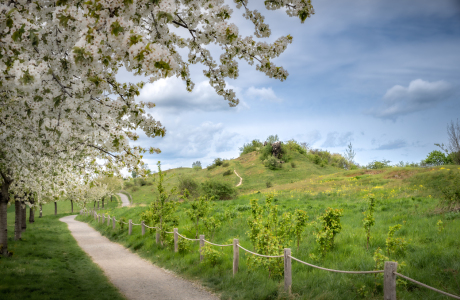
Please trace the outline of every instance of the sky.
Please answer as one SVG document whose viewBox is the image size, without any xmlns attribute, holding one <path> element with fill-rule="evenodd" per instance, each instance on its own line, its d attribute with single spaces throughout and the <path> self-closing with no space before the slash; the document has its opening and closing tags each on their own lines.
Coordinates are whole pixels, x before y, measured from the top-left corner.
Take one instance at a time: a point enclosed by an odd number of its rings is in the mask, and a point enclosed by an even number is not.
<svg viewBox="0 0 460 300">
<path fill-rule="evenodd" d="M 347 0 L 311 0 L 316 13 L 302 24 L 298 18 L 289 17 L 282 11 L 267 11 L 259 1 L 249 1 L 249 8 L 256 8 L 265 16 L 273 35 L 266 40 L 270 42 L 283 35 L 293 35 L 293 42 L 275 62 L 288 70 L 290 76 L 283 82 L 269 78 L 244 62 L 239 60 L 239 78 L 226 81 L 240 100 L 238 107 L 229 107 L 226 101 L 215 93 L 203 75 L 203 65 L 196 65 L 191 68 L 192 79 L 196 85 L 194 91 L 189 93 L 180 79 L 170 78 L 146 85 L 138 98 L 144 101 L 154 101 L 157 106 L 149 112 L 167 128 L 166 137 L 147 138 L 144 134 L 133 145 L 159 147 L 163 153 L 143 156 L 150 169 L 155 170 L 157 161 L 161 161 L 163 169 L 192 166 L 193 162 L 200 161 L 204 168 L 216 158 L 231 159 L 239 156 L 239 148 L 254 139 L 264 141 L 268 136 L 277 134 L 282 142 L 292 139 L 308 143 L 311 148 L 343 154 L 350 142 L 356 153 L 355 161 L 361 165 L 377 160 L 389 160 L 393 164 L 403 162 L 421 162 L 431 151 L 440 149 L 434 143 L 447 143 L 447 124 L 460 118 L 460 0 Z M 253 25 L 241 16 L 242 11 L 235 8 L 232 1 L 228 1 L 234 12 L 232 20 L 239 28 L 240 36 L 253 35 Z M 124 72 L 120 73 L 118 79 L 128 83 L 147 79 Z M 210 47 L 215 59 L 219 57 L 219 49 Z"/>
</svg>

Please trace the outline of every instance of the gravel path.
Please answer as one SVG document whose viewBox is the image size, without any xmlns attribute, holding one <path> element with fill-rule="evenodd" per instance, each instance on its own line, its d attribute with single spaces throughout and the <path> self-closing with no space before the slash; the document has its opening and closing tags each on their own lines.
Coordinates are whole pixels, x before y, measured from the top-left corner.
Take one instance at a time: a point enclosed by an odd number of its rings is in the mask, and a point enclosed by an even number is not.
<svg viewBox="0 0 460 300">
<path fill-rule="evenodd" d="M 237 187 L 241 185 L 242 185 L 242 181 L 243 181 L 242 177 L 240 177 L 238 173 L 237 173 L 235 169 L 234 172 L 240 179 L 240 182 L 235 186 Z"/>
<path fill-rule="evenodd" d="M 122 203 L 121 207 L 122 205 L 122 207 L 129 206 L 130 204 L 128 197 L 124 194 L 120 193 L 117 193 L 118 196 L 120 196 Z"/>
<path fill-rule="evenodd" d="M 134 300 L 140 300 L 155 299 L 164 300 L 195 299 L 205 300 L 209 299 L 216 300 L 218 298 L 201 288 L 164 270 L 141 258 L 120 245 L 112 242 L 84 222 L 75 221 L 75 215 L 62 218 L 59 220 L 68 224 L 69 229 L 81 248 L 90 256 L 95 263 L 99 265 L 109 279 L 120 291 L 127 299 Z M 98 299 L 96 294 L 94 299 Z"/>
</svg>

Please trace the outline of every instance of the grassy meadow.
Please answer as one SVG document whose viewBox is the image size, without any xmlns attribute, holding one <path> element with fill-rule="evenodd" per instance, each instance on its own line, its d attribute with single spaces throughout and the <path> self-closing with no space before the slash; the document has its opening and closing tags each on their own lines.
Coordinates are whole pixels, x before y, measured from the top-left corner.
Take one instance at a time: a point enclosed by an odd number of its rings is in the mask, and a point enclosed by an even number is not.
<svg viewBox="0 0 460 300">
<path fill-rule="evenodd" d="M 329 207 L 343 209 L 342 230 L 335 238 L 334 247 L 323 256 L 319 252 L 311 223 L 304 230 L 299 250 L 293 240 L 291 247 L 293 256 L 307 262 L 331 269 L 350 270 L 375 270 L 377 265 L 372 256 L 379 247 L 390 260 L 399 262 L 398 272 L 444 291 L 460 296 L 460 214 L 458 210 L 448 211 L 440 203 L 442 195 L 438 188 L 451 180 L 451 175 L 460 173 L 460 166 L 421 168 L 406 167 L 371 170 L 360 169 L 347 171 L 331 167 L 321 167 L 301 158 L 294 159 L 295 165 L 287 163 L 279 170 L 269 170 L 263 166 L 255 154 L 251 153 L 229 162 L 229 167 L 217 167 L 211 170 L 198 170 L 183 168 L 167 171 L 166 187 L 177 187 L 179 176 L 191 176 L 199 182 L 218 177 L 236 184 L 240 181 L 236 175 L 221 176 L 226 169 L 235 169 L 243 178 L 243 185 L 237 188 L 239 194 L 235 199 L 215 202 L 211 215 L 221 221 L 221 226 L 213 233 L 201 225 L 199 234 L 205 234 L 207 240 L 220 244 L 231 244 L 233 238 L 238 238 L 242 246 L 250 250 L 254 249 L 248 236 L 249 228 L 247 220 L 250 215 L 250 199 L 257 199 L 262 205 L 268 195 L 272 194 L 280 214 L 301 209 L 307 212 L 309 222 L 313 221 Z M 119 226 L 114 230 L 87 217 L 79 216 L 109 238 L 122 244 L 158 265 L 174 271 L 191 280 L 197 280 L 220 295 L 222 299 L 281 299 L 285 298 L 306 299 L 382 299 L 383 275 L 337 274 L 311 268 L 292 261 L 292 297 L 283 293 L 283 279 L 270 277 L 266 269 L 249 267 L 246 258 L 250 255 L 240 249 L 239 273 L 232 277 L 232 247 L 214 247 L 220 253 L 214 262 L 206 258 L 200 264 L 197 242 L 185 243 L 182 253 L 174 253 L 171 242 L 163 247 L 155 244 L 155 231 L 149 231 L 142 237 L 140 226 L 134 226 L 133 235 L 128 236 L 126 227 L 122 230 Z M 147 205 L 157 197 L 155 182 L 155 178 L 147 178 L 150 183 L 139 185 L 132 179 L 125 189 L 132 194 L 134 205 L 130 207 L 107 209 L 102 212 L 137 223 L 141 221 L 140 214 L 148 209 Z M 403 280 L 398 280 L 397 293 L 399 299 L 450 299 L 444 296 Z M 401 223 L 401 228 L 394 236 L 407 242 L 405 253 L 387 254 L 385 241 L 390 227 Z M 191 206 L 189 201 L 178 203 L 179 232 L 190 238 L 196 237 L 193 223 L 185 212 Z M 371 229 L 370 247 L 366 250 L 366 235 L 362 223 L 369 197 L 376 198 L 375 214 L 375 225 Z M 267 188 L 266 181 L 271 181 L 273 187 Z"/>
<path fill-rule="evenodd" d="M 14 241 L 14 206 L 8 207 L 8 236 L 9 250 L 14 254 L 10 257 L 0 257 L 0 273 L 2 278 L 0 282 L 0 299 L 16 300 L 31 299 L 108 299 L 112 300 L 125 299 L 107 279 L 100 268 L 96 265 L 92 261 L 80 247 L 72 236 L 65 223 L 59 221 L 59 219 L 71 213 L 70 201 L 58 201 L 58 215 L 54 216 L 54 203 L 43 205 L 43 217 L 39 219 L 37 210 L 34 223 L 28 223 L 29 209 L 27 209 L 27 229 L 22 234 L 22 240 Z M 108 207 L 114 207 L 119 203 L 114 201 Z M 78 212 L 79 208 L 74 204 L 74 212 Z"/>
</svg>

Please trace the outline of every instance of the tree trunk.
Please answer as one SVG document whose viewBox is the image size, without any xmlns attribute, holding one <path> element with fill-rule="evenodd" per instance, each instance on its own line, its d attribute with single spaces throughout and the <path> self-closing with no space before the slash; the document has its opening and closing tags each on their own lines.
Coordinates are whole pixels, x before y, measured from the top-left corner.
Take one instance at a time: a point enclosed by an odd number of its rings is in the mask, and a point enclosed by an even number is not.
<svg viewBox="0 0 460 300">
<path fill-rule="evenodd" d="M 43 217 L 42 216 L 42 204 L 40 204 L 39 207 L 39 218 Z"/>
<path fill-rule="evenodd" d="M 99 201 L 97 201 L 97 209 L 99 209 Z"/>
<path fill-rule="evenodd" d="M 104 196 L 102 199 L 102 208 L 104 208 Z"/>
<path fill-rule="evenodd" d="M 56 201 L 54 202 L 55 206 L 55 213 L 53 214 L 57 215 L 57 202 Z"/>
<path fill-rule="evenodd" d="M 71 201 L 71 211 L 73 214 L 73 200 L 69 200 Z"/>
<path fill-rule="evenodd" d="M 27 227 L 26 223 L 27 217 L 26 211 L 27 213 L 27 207 L 25 203 L 25 201 L 21 201 L 21 211 L 22 209 L 21 216 L 21 230 L 23 233 L 26 229 Z"/>
<path fill-rule="evenodd" d="M 34 223 L 34 205 L 33 207 L 34 202 L 35 202 L 33 197 L 32 197 L 30 198 L 29 199 L 30 204 L 31 202 L 31 206 L 29 212 L 29 223 Z"/>
<path fill-rule="evenodd" d="M 94 201 L 94 210 L 96 207 L 96 201 Z"/>
<path fill-rule="evenodd" d="M 110 196 L 111 202 L 113 202 L 113 195 Z"/>
<path fill-rule="evenodd" d="M 20 240 L 21 238 L 22 228 L 21 224 L 22 220 L 22 213 L 21 202 L 17 200 L 15 200 L 15 230 L 14 239 L 16 240 Z"/>
<path fill-rule="evenodd" d="M 7 240 L 8 242 L 7 233 L 7 205 L 8 201 L 4 201 L 4 199 L 0 199 L 0 226 L 1 230 L 0 235 L 0 249 L 1 253 L 4 257 L 9 255 L 8 250 Z"/>
</svg>

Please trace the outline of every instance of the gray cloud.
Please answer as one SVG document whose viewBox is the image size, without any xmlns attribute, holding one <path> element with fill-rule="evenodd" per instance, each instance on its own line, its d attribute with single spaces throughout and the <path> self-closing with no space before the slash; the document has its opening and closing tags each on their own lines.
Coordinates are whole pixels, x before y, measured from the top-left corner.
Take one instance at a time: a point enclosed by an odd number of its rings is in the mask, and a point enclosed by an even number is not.
<svg viewBox="0 0 460 300">
<path fill-rule="evenodd" d="M 396 139 L 398 140 L 394 140 L 381 145 L 374 150 L 391 150 L 403 148 L 407 146 L 408 145 L 407 142 L 401 139 Z"/>
<path fill-rule="evenodd" d="M 300 134 L 296 135 L 296 139 L 300 142 L 305 142 L 309 144 L 311 146 L 315 143 L 319 141 L 322 137 L 321 133 L 317 130 L 313 130 L 304 134 Z"/>
<path fill-rule="evenodd" d="M 382 100 L 382 106 L 379 108 L 374 108 L 366 113 L 379 118 L 395 120 L 397 117 L 430 108 L 436 106 L 437 104 L 446 100 L 453 94 L 454 89 L 450 84 L 444 81 L 429 82 L 421 79 L 411 81 L 408 87 L 404 87 L 400 85 L 395 85 L 387 91 Z"/>
<path fill-rule="evenodd" d="M 322 147 L 337 147 L 346 146 L 347 144 L 353 140 L 353 133 L 351 132 L 347 132 L 340 134 L 337 132 L 329 132 L 326 139 L 322 145 Z"/>
</svg>

